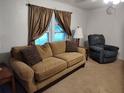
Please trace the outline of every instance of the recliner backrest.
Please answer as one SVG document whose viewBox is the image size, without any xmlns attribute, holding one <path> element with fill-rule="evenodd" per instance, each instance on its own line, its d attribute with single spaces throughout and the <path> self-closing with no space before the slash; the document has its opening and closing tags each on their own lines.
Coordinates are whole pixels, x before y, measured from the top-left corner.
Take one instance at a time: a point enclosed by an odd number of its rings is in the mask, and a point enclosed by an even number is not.
<svg viewBox="0 0 124 93">
<path fill-rule="evenodd" d="M 101 34 L 91 34 L 93 35 L 88 35 L 88 40 L 89 46 L 104 45 L 105 45 L 105 39 L 103 35 Z"/>
</svg>

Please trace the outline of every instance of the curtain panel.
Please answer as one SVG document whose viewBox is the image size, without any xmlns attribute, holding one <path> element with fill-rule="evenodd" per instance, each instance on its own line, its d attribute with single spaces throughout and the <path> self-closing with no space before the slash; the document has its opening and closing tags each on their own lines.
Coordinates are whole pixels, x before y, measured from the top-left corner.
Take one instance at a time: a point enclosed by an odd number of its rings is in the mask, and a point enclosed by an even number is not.
<svg viewBox="0 0 124 93">
<path fill-rule="evenodd" d="M 29 27 L 28 31 L 29 29 L 28 36 L 28 45 L 33 45 L 35 40 L 44 34 L 44 33 L 47 29 L 51 20 L 53 12 L 53 10 L 51 9 L 46 8 L 38 6 L 32 5 L 28 5 L 28 27 L 29 25 L 28 29 Z"/>
<path fill-rule="evenodd" d="M 62 27 L 69 37 L 69 38 L 72 37 L 72 33 L 70 28 L 71 24 L 71 12 L 68 12 L 55 10 L 54 13 L 55 11 L 55 16 L 57 19 L 61 27 Z"/>
</svg>

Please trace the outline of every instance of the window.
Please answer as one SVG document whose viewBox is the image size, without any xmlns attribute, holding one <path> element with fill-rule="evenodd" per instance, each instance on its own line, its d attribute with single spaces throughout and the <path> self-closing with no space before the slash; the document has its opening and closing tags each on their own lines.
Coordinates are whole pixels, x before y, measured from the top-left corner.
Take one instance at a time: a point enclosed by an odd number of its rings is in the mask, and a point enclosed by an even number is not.
<svg viewBox="0 0 124 93">
<path fill-rule="evenodd" d="M 54 15 L 53 14 L 52 20 L 49 26 L 47 31 L 45 31 L 47 32 L 43 34 L 45 35 L 43 35 L 39 38 L 35 40 L 35 44 L 38 45 L 42 45 L 47 42 L 60 41 L 64 41 L 66 38 L 66 34 L 58 22 Z"/>
<path fill-rule="evenodd" d="M 49 33 L 47 32 L 45 33 L 43 34 L 45 35 L 43 35 L 39 38 L 35 40 L 35 44 L 38 45 L 42 45 L 47 42 L 49 41 Z"/>
<path fill-rule="evenodd" d="M 60 25 L 57 20 L 58 19 L 55 19 L 54 32 L 54 37 L 53 41 L 61 41 L 65 40 L 66 36 L 65 33 Z"/>
</svg>

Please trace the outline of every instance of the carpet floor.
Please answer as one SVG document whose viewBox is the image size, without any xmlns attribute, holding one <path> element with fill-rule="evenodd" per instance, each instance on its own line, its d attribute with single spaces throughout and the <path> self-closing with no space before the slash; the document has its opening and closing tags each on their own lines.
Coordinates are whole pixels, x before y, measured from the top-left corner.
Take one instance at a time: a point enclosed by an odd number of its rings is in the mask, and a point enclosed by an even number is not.
<svg viewBox="0 0 124 93">
<path fill-rule="evenodd" d="M 85 68 L 82 68 L 78 70 L 64 79 L 59 82 L 42 93 L 124 93 L 124 61 L 122 61 L 118 60 L 113 63 L 105 64 L 99 64 L 96 62 L 90 59 L 86 62 Z M 17 93 L 25 93 L 20 86 L 18 87 L 17 85 Z M 2 87 L 2 92 L 1 92 L 1 89 L 0 92 L 1 93 L 11 93 L 10 91 L 5 91 L 3 92 L 3 90 L 9 90 L 5 86 L 3 89 Z M 42 92 L 37 92 L 40 93 Z"/>
<path fill-rule="evenodd" d="M 106 64 L 99 64 L 94 61 L 90 59 L 89 60 L 86 64 L 85 68 L 82 68 L 75 72 L 74 73 L 63 80 L 51 87 L 42 93 L 124 93 L 124 62 L 119 60 L 115 61 L 117 62 Z"/>
</svg>

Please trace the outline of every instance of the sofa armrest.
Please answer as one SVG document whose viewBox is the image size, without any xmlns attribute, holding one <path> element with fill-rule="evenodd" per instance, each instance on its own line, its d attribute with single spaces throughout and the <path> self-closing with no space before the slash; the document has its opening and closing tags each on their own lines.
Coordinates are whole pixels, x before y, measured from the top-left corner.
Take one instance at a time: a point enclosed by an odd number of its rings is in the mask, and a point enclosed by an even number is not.
<svg viewBox="0 0 124 93">
<path fill-rule="evenodd" d="M 86 61 L 87 59 L 86 49 L 81 47 L 78 47 L 78 52 L 82 54 L 83 56 L 83 60 Z"/>
<path fill-rule="evenodd" d="M 84 55 L 86 54 L 86 49 L 84 48 L 78 47 L 78 52 Z"/>
<path fill-rule="evenodd" d="M 34 77 L 34 72 L 32 68 L 23 62 L 20 61 L 15 59 L 11 58 L 10 63 L 11 66 L 14 71 L 19 77 L 21 79 L 25 81 L 32 81 Z"/>
</svg>

